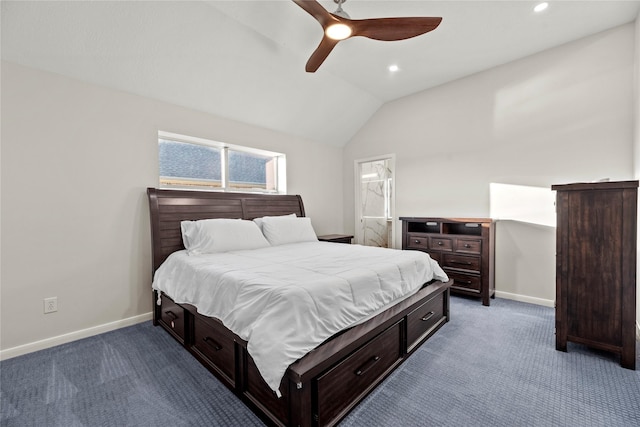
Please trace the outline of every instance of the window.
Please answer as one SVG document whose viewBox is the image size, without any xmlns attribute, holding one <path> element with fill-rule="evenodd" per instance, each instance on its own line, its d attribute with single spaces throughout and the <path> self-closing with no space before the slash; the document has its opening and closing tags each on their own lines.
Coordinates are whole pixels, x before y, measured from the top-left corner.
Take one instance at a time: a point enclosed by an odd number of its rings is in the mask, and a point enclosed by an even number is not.
<svg viewBox="0 0 640 427">
<path fill-rule="evenodd" d="M 186 188 L 225 191 L 249 191 L 286 194 L 285 173 L 286 168 L 285 158 L 283 154 L 174 134 L 159 132 L 158 140 L 159 150 L 159 172 L 161 188 Z"/>
</svg>

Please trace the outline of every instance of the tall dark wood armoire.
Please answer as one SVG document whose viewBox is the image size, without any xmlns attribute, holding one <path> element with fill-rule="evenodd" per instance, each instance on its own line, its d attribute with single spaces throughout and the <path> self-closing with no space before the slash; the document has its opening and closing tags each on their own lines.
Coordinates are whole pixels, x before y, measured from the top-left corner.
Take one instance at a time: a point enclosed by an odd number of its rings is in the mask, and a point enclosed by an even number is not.
<svg viewBox="0 0 640 427">
<path fill-rule="evenodd" d="M 595 348 L 619 354 L 621 366 L 634 370 L 636 363 L 635 340 L 636 288 L 637 200 L 638 181 L 582 183 L 551 186 L 557 191 L 556 294 L 556 350 L 567 351 L 567 341 L 579 343 Z"/>
</svg>

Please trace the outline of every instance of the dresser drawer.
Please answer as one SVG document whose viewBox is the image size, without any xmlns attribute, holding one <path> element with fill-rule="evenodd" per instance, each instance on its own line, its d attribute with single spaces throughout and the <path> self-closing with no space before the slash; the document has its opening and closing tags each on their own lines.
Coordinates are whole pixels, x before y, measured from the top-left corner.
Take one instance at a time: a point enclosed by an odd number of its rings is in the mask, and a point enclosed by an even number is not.
<svg viewBox="0 0 640 427">
<path fill-rule="evenodd" d="M 479 257 L 453 254 L 443 254 L 443 267 L 448 267 L 452 268 L 469 270 L 474 271 L 480 271 L 480 267 L 481 261 Z"/>
<path fill-rule="evenodd" d="M 480 254 L 482 246 L 482 241 L 477 239 L 467 239 L 457 238 L 454 243 L 454 250 L 457 252 L 461 252 L 475 254 Z"/>
<path fill-rule="evenodd" d="M 400 321 L 318 378 L 316 384 L 316 390 L 318 401 L 318 425 L 328 425 L 350 407 L 350 402 L 354 402 L 355 398 L 371 390 L 384 376 L 390 369 L 400 361 L 401 355 L 400 339 L 401 335 L 401 325 Z"/>
<path fill-rule="evenodd" d="M 233 339 L 219 322 L 213 319 L 205 319 L 200 316 L 195 316 L 194 325 L 194 342 L 192 350 L 205 359 L 217 371 L 221 374 L 233 385 L 235 384 L 235 344 Z"/>
<path fill-rule="evenodd" d="M 442 254 L 439 252 L 437 252 L 429 251 L 429 256 L 434 260 L 440 265 L 442 265 Z"/>
<path fill-rule="evenodd" d="M 429 237 L 429 247 L 433 250 L 452 251 L 452 239 L 450 238 L 433 237 Z"/>
<path fill-rule="evenodd" d="M 412 249 L 427 250 L 428 248 L 428 237 L 414 234 L 408 234 L 406 244 L 407 249 Z"/>
<path fill-rule="evenodd" d="M 184 344 L 185 334 L 185 312 L 183 308 L 178 305 L 170 298 L 163 294 L 161 297 L 160 316 L 159 322 L 167 329 L 170 330 L 177 339 Z"/>
<path fill-rule="evenodd" d="M 435 326 L 439 324 L 444 317 L 444 294 L 440 293 L 439 295 L 423 304 L 407 316 L 407 352 L 411 352 L 416 345 L 417 345 L 432 332 Z"/>
<path fill-rule="evenodd" d="M 454 280 L 452 288 L 463 290 L 475 293 L 479 293 L 481 289 L 481 277 L 479 276 L 452 271 L 450 269 L 444 268 L 445 271 L 449 277 L 449 278 Z"/>
</svg>

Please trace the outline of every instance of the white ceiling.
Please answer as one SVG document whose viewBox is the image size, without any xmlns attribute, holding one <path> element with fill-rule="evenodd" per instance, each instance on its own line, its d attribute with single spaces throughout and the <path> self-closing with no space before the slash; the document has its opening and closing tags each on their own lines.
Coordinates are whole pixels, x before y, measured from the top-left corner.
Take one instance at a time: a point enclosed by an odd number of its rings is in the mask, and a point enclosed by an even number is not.
<svg viewBox="0 0 640 427">
<path fill-rule="evenodd" d="M 258 1 L 3 1 L 1 5 L 2 19 L 1 47 L 2 59 L 45 70 L 298 136 L 318 142 L 341 146 L 348 142 L 382 104 L 600 31 L 634 21 L 640 12 L 640 0 L 606 1 L 551 1 L 548 10 L 538 14 L 533 12 L 536 1 L 398 1 L 348 0 L 343 7 L 355 19 L 398 16 L 442 16 L 444 21 L 436 31 L 408 40 L 384 42 L 355 37 L 339 43 L 316 73 L 306 73 L 303 67 L 322 37 L 321 27 L 313 18 L 290 0 Z M 332 0 L 321 0 L 321 4 L 333 12 L 336 6 Z M 392 74 L 386 67 L 392 63 L 397 63 L 401 70 Z"/>
</svg>

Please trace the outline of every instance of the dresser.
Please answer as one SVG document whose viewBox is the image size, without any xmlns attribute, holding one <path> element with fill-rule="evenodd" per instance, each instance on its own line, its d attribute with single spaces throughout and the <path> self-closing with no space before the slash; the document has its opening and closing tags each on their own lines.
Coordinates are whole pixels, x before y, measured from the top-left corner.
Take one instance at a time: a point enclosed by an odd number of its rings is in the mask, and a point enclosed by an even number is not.
<svg viewBox="0 0 640 427">
<path fill-rule="evenodd" d="M 556 192 L 557 231 L 556 246 L 556 349 L 567 352 L 567 341 L 579 343 L 594 348 L 619 354 L 621 366 L 635 370 L 636 360 L 635 326 L 636 302 L 637 190 L 639 181 L 626 181 L 622 182 L 582 183 L 551 186 Z"/>
<path fill-rule="evenodd" d="M 442 218 L 420 217 L 400 217 L 402 224 L 402 248 L 406 250 L 418 250 L 429 253 L 430 257 L 438 262 L 447 274 L 454 282 L 451 288 L 451 292 L 480 298 L 483 305 L 490 306 L 490 298 L 495 297 L 494 271 L 495 222 L 488 218 Z"/>
</svg>

